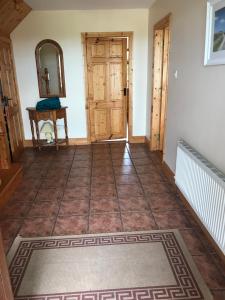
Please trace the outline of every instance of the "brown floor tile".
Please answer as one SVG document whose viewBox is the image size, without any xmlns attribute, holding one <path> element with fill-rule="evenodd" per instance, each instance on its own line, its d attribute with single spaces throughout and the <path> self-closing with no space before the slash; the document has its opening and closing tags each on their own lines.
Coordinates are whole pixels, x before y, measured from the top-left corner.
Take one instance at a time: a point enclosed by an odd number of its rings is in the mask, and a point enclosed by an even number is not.
<svg viewBox="0 0 225 300">
<path fill-rule="evenodd" d="M 121 159 L 122 157 L 125 158 L 130 158 L 130 156 L 128 150 L 129 149 L 123 148 L 116 148 L 112 149 L 111 147 L 111 156 L 115 158 L 113 159 Z M 118 153 L 118 158 L 117 156 Z"/>
<path fill-rule="evenodd" d="M 30 202 L 34 201 L 35 198 L 37 194 L 37 190 L 22 190 L 18 192 L 14 192 L 12 196 L 10 197 L 10 201 L 17 202 L 21 202 L 19 201 L 26 202 Z"/>
<path fill-rule="evenodd" d="M 43 162 L 41 163 L 33 162 L 30 166 L 30 170 L 36 171 L 43 170 L 47 173 L 48 169 L 50 165 L 50 163 L 48 160 L 47 162 Z"/>
<path fill-rule="evenodd" d="M 112 159 L 115 160 L 130 159 L 129 153 L 127 152 L 113 152 L 112 155 Z"/>
<path fill-rule="evenodd" d="M 63 189 L 57 189 L 51 188 L 53 189 L 41 189 L 39 190 L 35 199 L 35 202 L 44 201 L 49 201 L 53 202 L 56 201 L 60 201 L 62 199 L 63 195 Z"/>
<path fill-rule="evenodd" d="M 123 158 L 125 159 L 118 159 L 112 160 L 113 166 L 119 166 L 123 165 L 128 166 L 132 166 L 133 164 L 131 159 Z"/>
<path fill-rule="evenodd" d="M 18 235 L 17 234 L 21 226 L 22 222 L 22 220 L 16 219 L 8 219 L 0 222 L 0 227 L 2 232 L 3 238 L 4 239 L 9 240 L 16 237 L 14 236 Z"/>
<path fill-rule="evenodd" d="M 121 221 L 120 214 L 94 214 L 89 216 L 89 232 L 92 233 L 100 233 L 115 232 L 122 231 L 122 226 Z"/>
<path fill-rule="evenodd" d="M 94 160 L 92 165 L 94 168 L 97 167 L 111 167 L 112 165 L 112 161 L 110 160 Z"/>
<path fill-rule="evenodd" d="M 88 216 L 59 216 L 57 219 L 54 230 L 53 234 L 56 235 L 70 235 L 83 234 L 87 233 L 88 225 Z"/>
<path fill-rule="evenodd" d="M 146 197 L 147 200 L 150 206 L 153 211 L 164 211 L 173 210 L 177 210 L 181 209 L 181 207 L 178 202 L 176 196 L 170 193 L 162 193 L 160 194 L 153 194 L 149 196 Z"/>
<path fill-rule="evenodd" d="M 89 201 L 87 200 L 78 200 L 74 201 L 62 201 L 60 206 L 59 215 L 85 215 L 89 213 Z"/>
<path fill-rule="evenodd" d="M 82 161 L 91 160 L 92 158 L 92 153 L 90 152 L 91 153 L 76 154 L 75 154 L 74 158 L 74 162 L 77 161 Z"/>
<path fill-rule="evenodd" d="M 156 222 L 160 229 L 174 229 L 178 228 L 179 229 L 191 228 L 191 225 L 189 221 L 186 217 L 184 213 L 182 211 L 174 210 L 175 211 L 161 212 L 153 212 L 154 217 Z"/>
<path fill-rule="evenodd" d="M 115 197 L 107 197 L 105 198 L 91 199 L 90 204 L 90 213 L 94 214 L 99 213 L 111 212 L 112 213 L 117 212 L 119 211 L 119 207 L 118 202 Z"/>
<path fill-rule="evenodd" d="M 136 158 L 132 157 L 132 160 L 135 166 L 141 166 L 145 165 L 152 164 L 151 159 L 146 156 L 147 157 L 140 158 Z"/>
<path fill-rule="evenodd" d="M 70 189 L 71 188 L 66 188 L 64 193 L 63 200 L 63 201 L 72 200 L 76 200 L 89 199 L 90 197 L 90 187 L 77 187 Z"/>
<path fill-rule="evenodd" d="M 127 213 L 122 213 L 122 219 L 123 227 L 124 231 L 133 231 L 146 230 L 150 230 L 157 229 L 155 222 L 153 218 L 149 213 L 145 212 L 131 212 L 133 213 L 125 212 Z"/>
<path fill-rule="evenodd" d="M 144 198 L 145 197 L 135 197 L 131 196 L 129 197 L 123 198 L 119 198 L 119 202 L 121 211 L 142 211 L 149 210 L 148 204 Z"/>
<path fill-rule="evenodd" d="M 152 184 L 166 181 L 165 178 L 158 173 L 154 172 L 153 172 L 149 174 L 139 174 L 139 178 L 143 186 L 144 185 L 150 185 Z"/>
<path fill-rule="evenodd" d="M 135 168 L 138 174 L 152 174 L 152 172 L 157 172 L 157 169 L 152 165 L 151 164 L 147 165 L 135 166 Z"/>
<path fill-rule="evenodd" d="M 112 164 L 111 159 L 111 154 L 108 152 L 103 154 L 99 153 L 94 153 L 93 156 L 93 163 L 100 160 L 106 162 L 106 164 L 110 162 L 110 164 Z"/>
<path fill-rule="evenodd" d="M 70 179 L 72 177 L 86 177 L 91 176 L 91 168 L 74 168 L 74 169 L 72 168 L 69 175 Z"/>
<path fill-rule="evenodd" d="M 34 204 L 32 206 L 28 214 L 28 217 L 53 217 L 57 215 L 58 214 L 59 206 L 57 202 L 53 202 L 47 201 L 49 202 L 37 202 Z"/>
<path fill-rule="evenodd" d="M 116 178 L 116 183 L 119 184 L 135 184 L 139 183 L 139 180 L 137 176 L 135 175 L 117 175 Z"/>
<path fill-rule="evenodd" d="M 64 178 L 57 178 L 59 179 L 55 178 L 47 178 L 44 180 L 43 181 L 41 185 L 41 188 L 61 188 L 65 187 L 67 180 L 67 179 L 63 177 Z"/>
<path fill-rule="evenodd" d="M 145 193 L 147 195 L 149 195 L 163 193 L 167 193 L 171 192 L 171 188 L 170 190 L 168 183 L 154 183 L 150 185 L 142 185 Z"/>
<path fill-rule="evenodd" d="M 130 152 L 132 159 L 143 159 L 148 158 L 148 155 L 145 150 L 137 150 L 135 151 L 134 150 L 130 151 Z"/>
<path fill-rule="evenodd" d="M 54 178 L 58 179 L 56 178 L 61 178 L 63 179 L 64 177 L 68 177 L 70 169 L 69 171 L 69 169 L 55 168 L 54 169 L 50 169 L 46 175 L 47 180 L 48 179 Z"/>
<path fill-rule="evenodd" d="M 82 176 L 84 177 L 72 177 L 74 178 L 69 177 L 67 183 L 67 187 L 69 188 L 83 186 L 90 186 L 91 181 L 91 177 L 89 176 L 86 177 Z"/>
<path fill-rule="evenodd" d="M 193 258 L 201 274 L 209 288 L 213 289 L 217 289 L 217 288 L 221 289 L 225 289 L 225 278 L 220 272 L 218 268 L 216 267 L 214 262 L 211 256 L 209 255 L 202 255 L 200 256 L 193 256 Z"/>
<path fill-rule="evenodd" d="M 46 218 L 40 217 L 42 218 L 31 218 L 25 219 L 23 224 L 20 230 L 19 234 L 23 237 L 34 237 L 51 236 L 52 231 L 54 226 L 55 220 L 55 218 Z"/>
<path fill-rule="evenodd" d="M 182 236 L 185 243 L 189 250 L 192 255 L 200 255 L 205 254 L 207 250 L 206 249 L 202 243 L 199 237 L 195 231 L 196 230 L 190 229 L 185 229 L 187 230 L 182 229 L 180 230 L 179 230 Z"/>
<path fill-rule="evenodd" d="M 52 161 L 50 164 L 50 168 L 55 169 L 55 168 L 66 169 L 70 169 L 71 167 L 72 162 L 71 161 L 67 161 L 63 160 L 61 162 L 57 161 Z"/>
<path fill-rule="evenodd" d="M 225 289 L 223 290 L 211 290 L 211 292 L 214 298 L 212 299 L 217 300 L 225 300 Z"/>
<path fill-rule="evenodd" d="M 223 260 L 222 260 L 221 256 L 220 256 L 216 253 L 210 253 L 213 260 L 215 264 L 216 265 L 217 265 L 221 273 L 224 277 L 225 279 L 225 261 Z"/>
<path fill-rule="evenodd" d="M 42 182 L 39 178 L 35 179 L 37 178 L 31 178 L 29 179 L 23 179 L 19 186 L 20 187 L 16 190 L 19 191 L 32 190 L 36 190 L 40 188 Z"/>
<path fill-rule="evenodd" d="M 46 177 L 47 173 L 47 169 L 42 169 L 41 167 L 38 169 L 33 169 L 29 168 L 24 170 L 24 167 L 23 170 L 24 171 L 23 178 L 26 180 L 31 178 L 34 179 L 40 179 Z"/>
<path fill-rule="evenodd" d="M 21 202 L 11 202 L 5 207 L 4 208 L 0 216 L 0 217 L 5 218 L 11 218 L 9 217 L 18 218 L 24 218 L 29 210 L 32 202 L 25 202 L 19 201 Z"/>
<path fill-rule="evenodd" d="M 2 229 L 6 251 L 18 232 L 26 237 L 50 236 L 54 230 L 54 235 L 76 234 L 125 231 L 179 228 L 187 246 L 194 257 L 203 276 L 213 290 L 216 299 L 223 300 L 225 291 L 224 280 L 225 272 L 221 262 L 216 255 L 214 250 L 208 242 L 191 215 L 181 203 L 174 190 L 163 175 L 160 161 L 157 154 L 149 152 L 145 144 L 127 144 L 123 142 L 118 143 L 98 144 L 70 147 L 63 147 L 57 152 L 53 148 L 44 149 L 40 152 L 26 149 L 21 160 L 24 167 L 24 178 L 5 209 L 6 213 L 4 219 L 0 214 L 0 225 Z M 36 216 L 49 216 L 47 217 L 34 217 Z M 149 211 L 150 207 L 154 215 Z M 56 217 L 58 211 L 60 215 Z"/>
<path fill-rule="evenodd" d="M 129 175 L 136 174 L 135 168 L 132 166 L 114 166 L 114 172 L 116 175 L 125 174 Z"/>
<path fill-rule="evenodd" d="M 108 166 L 104 167 L 93 167 L 92 172 L 92 176 L 96 177 L 101 176 L 112 176 L 113 174 L 113 168 Z"/>
<path fill-rule="evenodd" d="M 140 186 L 141 185 L 136 184 L 134 185 L 117 185 L 117 189 L 118 195 L 119 198 L 128 197 L 131 195 L 134 197 L 142 196 L 143 194 L 143 192 Z"/>
<path fill-rule="evenodd" d="M 102 197 L 115 197 L 117 195 L 115 185 L 113 184 L 109 184 L 105 185 L 101 184 L 102 185 L 92 185 L 91 190 L 91 198 Z"/>
<path fill-rule="evenodd" d="M 90 160 L 80 161 L 77 160 L 73 162 L 72 167 L 75 168 L 87 168 L 85 167 L 90 168 L 91 166 L 91 162 Z"/>
<path fill-rule="evenodd" d="M 13 239 L 9 239 L 11 240 L 3 240 L 3 245 L 5 253 L 6 254 L 7 254 L 13 242 Z"/>
<path fill-rule="evenodd" d="M 92 186 L 101 184 L 105 183 L 103 184 L 113 184 L 115 183 L 114 176 L 112 175 L 107 175 L 109 176 L 104 176 L 92 177 L 91 181 L 92 185 Z"/>
</svg>

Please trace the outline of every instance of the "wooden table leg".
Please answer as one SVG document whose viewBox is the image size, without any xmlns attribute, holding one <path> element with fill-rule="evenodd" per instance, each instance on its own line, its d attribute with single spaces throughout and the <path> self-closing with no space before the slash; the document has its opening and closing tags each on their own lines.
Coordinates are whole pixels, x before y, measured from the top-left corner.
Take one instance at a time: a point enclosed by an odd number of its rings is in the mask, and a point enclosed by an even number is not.
<svg viewBox="0 0 225 300">
<path fill-rule="evenodd" d="M 38 122 L 39 121 L 35 120 L 35 125 L 37 138 L 37 142 L 39 150 L 41 150 L 40 135 L 39 129 Z"/>
<path fill-rule="evenodd" d="M 58 152 L 59 147 L 58 142 L 58 135 L 57 130 L 56 119 L 54 119 L 53 122 L 54 131 L 55 137 L 55 141 L 56 149 Z"/>
<path fill-rule="evenodd" d="M 65 134 L 66 140 L 66 144 L 69 145 L 68 133 L 67 118 L 65 114 L 64 121 Z"/>
<path fill-rule="evenodd" d="M 35 135 L 34 132 L 34 128 L 32 119 L 30 119 L 31 130 L 32 134 L 32 142 L 34 148 L 36 145 Z"/>
</svg>

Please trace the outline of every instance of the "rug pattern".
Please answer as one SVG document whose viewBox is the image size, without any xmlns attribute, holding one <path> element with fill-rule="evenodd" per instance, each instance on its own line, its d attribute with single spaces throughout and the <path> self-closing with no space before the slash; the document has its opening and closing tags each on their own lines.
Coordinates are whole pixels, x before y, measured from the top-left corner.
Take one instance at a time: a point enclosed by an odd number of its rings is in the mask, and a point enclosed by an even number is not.
<svg viewBox="0 0 225 300">
<path fill-rule="evenodd" d="M 29 240 L 21 241 L 14 257 L 10 265 L 10 273 L 15 299 L 16 300 L 113 300 L 135 300 L 178 299 L 182 300 L 199 299 L 203 299 L 203 296 L 176 238 L 175 233 L 171 232 L 121 234 L 121 235 L 90 236 L 70 238 L 54 238 L 39 240 Z M 19 288 L 33 251 L 37 250 L 79 247 L 90 247 L 97 246 L 142 243 L 158 243 L 162 243 L 176 281 L 176 285 L 164 286 L 134 287 L 127 289 L 106 290 L 68 293 L 64 294 L 52 294 L 17 296 Z"/>
</svg>

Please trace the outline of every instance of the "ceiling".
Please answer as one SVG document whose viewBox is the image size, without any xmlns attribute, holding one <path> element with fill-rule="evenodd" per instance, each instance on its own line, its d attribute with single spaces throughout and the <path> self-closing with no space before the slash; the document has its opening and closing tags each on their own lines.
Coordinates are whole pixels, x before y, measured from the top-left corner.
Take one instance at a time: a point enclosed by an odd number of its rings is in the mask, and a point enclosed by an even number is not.
<svg viewBox="0 0 225 300">
<path fill-rule="evenodd" d="M 105 9 L 127 9 L 144 8 L 148 8 L 152 5 L 155 0 L 25 0 L 26 3 L 34 10 L 82 10 Z"/>
</svg>

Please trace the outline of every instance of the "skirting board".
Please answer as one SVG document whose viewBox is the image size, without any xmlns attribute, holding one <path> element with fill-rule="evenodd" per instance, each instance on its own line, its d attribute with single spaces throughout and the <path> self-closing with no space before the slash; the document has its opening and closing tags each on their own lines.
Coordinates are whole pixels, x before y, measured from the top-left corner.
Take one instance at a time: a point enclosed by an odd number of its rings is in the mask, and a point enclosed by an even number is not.
<svg viewBox="0 0 225 300">
<path fill-rule="evenodd" d="M 129 143 L 145 143 L 146 139 L 145 136 L 131 136 L 129 139 Z"/>
<path fill-rule="evenodd" d="M 189 211 L 194 220 L 196 221 L 205 235 L 210 244 L 220 257 L 222 261 L 224 264 L 224 269 L 225 267 L 225 256 L 217 245 L 214 240 L 209 233 L 191 206 L 188 201 L 184 196 L 180 190 L 178 188 L 175 183 L 175 175 L 174 173 L 166 163 L 164 160 L 162 164 L 163 171 L 166 176 L 170 182 L 176 189 L 177 192 L 180 197 L 181 200 L 184 205 Z"/>
<path fill-rule="evenodd" d="M 70 138 L 69 141 L 69 145 L 86 145 L 90 144 L 87 138 Z M 24 140 L 23 144 L 25 148 L 28 147 L 33 147 L 32 140 Z M 63 144 L 62 146 L 64 146 Z"/>
<path fill-rule="evenodd" d="M 89 145 L 90 143 L 88 139 L 89 138 L 69 138 L 69 145 Z M 129 138 L 129 143 L 146 143 L 146 137 L 144 136 L 133 136 Z M 24 144 L 23 142 L 25 148 L 28 147 L 33 147 L 32 140 L 24 140 Z"/>
<path fill-rule="evenodd" d="M 151 144 L 150 137 L 149 139 L 146 135 L 145 140 L 145 142 L 149 150 L 151 151 L 151 145 L 150 142 Z"/>
</svg>

